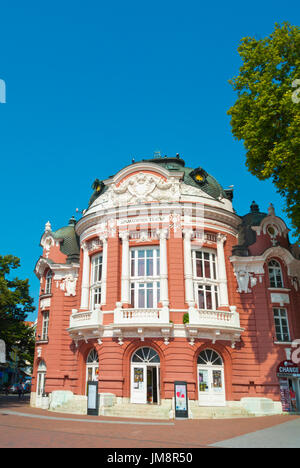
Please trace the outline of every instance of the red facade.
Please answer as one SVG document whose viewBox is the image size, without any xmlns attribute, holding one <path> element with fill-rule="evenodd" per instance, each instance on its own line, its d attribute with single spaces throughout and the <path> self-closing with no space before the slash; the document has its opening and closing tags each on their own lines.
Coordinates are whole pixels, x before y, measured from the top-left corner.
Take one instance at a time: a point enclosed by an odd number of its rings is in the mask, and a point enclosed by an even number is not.
<svg viewBox="0 0 300 468">
<path fill-rule="evenodd" d="M 254 203 L 246 216 L 237 216 L 232 207 L 232 194 L 223 190 L 215 180 L 203 170 L 189 170 L 180 158 L 138 162 L 125 168 L 96 188 L 89 207 L 78 222 L 72 219 L 67 227 L 53 232 L 48 222 L 41 241 L 43 253 L 36 266 L 36 273 L 40 279 L 41 289 L 37 328 L 37 340 L 34 366 L 32 404 L 40 405 L 39 397 L 44 393 L 51 394 L 55 391 L 70 391 L 75 395 L 86 395 L 87 380 L 98 380 L 98 393 L 116 395 L 118 401 L 159 405 L 174 398 L 174 381 L 187 382 L 189 401 L 200 406 L 224 406 L 240 402 L 242 398 L 280 400 L 280 380 L 277 369 L 279 363 L 290 358 L 294 350 L 293 344 L 300 336 L 300 269 L 299 250 L 289 242 L 287 227 L 270 206 L 268 213 L 261 213 Z M 290 381 L 300 399 L 299 376 L 292 376 Z"/>
</svg>

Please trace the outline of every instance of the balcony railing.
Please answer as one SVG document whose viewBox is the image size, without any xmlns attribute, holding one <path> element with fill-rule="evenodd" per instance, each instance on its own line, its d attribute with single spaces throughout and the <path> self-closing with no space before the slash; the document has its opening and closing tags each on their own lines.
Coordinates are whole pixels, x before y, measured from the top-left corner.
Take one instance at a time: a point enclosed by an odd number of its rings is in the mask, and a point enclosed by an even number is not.
<svg viewBox="0 0 300 468">
<path fill-rule="evenodd" d="M 203 310 L 191 308 L 189 311 L 189 324 L 193 325 L 214 327 L 213 326 L 224 328 L 240 328 L 240 321 L 239 314 L 236 310 L 236 306 L 231 306 L 230 311 L 214 310 Z"/>
<path fill-rule="evenodd" d="M 81 328 L 93 328 L 101 326 L 103 323 L 103 317 L 102 312 L 99 308 L 89 311 L 85 311 L 79 312 L 73 308 L 72 313 L 70 317 L 70 326 L 69 324 L 70 329 Z"/>
<path fill-rule="evenodd" d="M 169 309 L 166 307 L 162 308 L 158 308 L 152 309 L 148 308 L 143 309 L 141 308 L 137 309 L 133 308 L 127 309 L 117 308 L 114 312 L 114 324 L 168 324 L 169 322 Z"/>
</svg>

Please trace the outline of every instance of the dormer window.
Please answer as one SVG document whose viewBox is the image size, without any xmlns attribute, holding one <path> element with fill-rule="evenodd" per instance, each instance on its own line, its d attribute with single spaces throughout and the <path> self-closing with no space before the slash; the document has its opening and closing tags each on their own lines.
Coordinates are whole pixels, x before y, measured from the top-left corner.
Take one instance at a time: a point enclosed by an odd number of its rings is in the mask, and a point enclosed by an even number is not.
<svg viewBox="0 0 300 468">
<path fill-rule="evenodd" d="M 45 294 L 51 294 L 52 284 L 52 273 L 49 269 L 46 275 L 45 286 Z"/>
<path fill-rule="evenodd" d="M 282 273 L 281 267 L 279 263 L 275 260 L 271 260 L 268 264 L 269 277 L 270 281 L 270 287 L 275 288 L 282 288 L 284 287 Z"/>
</svg>

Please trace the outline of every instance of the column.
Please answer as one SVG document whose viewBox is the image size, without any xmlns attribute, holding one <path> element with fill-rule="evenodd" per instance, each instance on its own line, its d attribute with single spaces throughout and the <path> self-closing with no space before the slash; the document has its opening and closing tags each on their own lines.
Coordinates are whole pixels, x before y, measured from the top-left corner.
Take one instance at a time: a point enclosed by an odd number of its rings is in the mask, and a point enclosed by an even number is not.
<svg viewBox="0 0 300 468">
<path fill-rule="evenodd" d="M 226 236 L 220 233 L 219 233 L 217 237 L 217 253 L 218 275 L 219 284 L 220 298 L 220 307 L 228 307 L 228 300 L 227 279 L 225 262 L 224 247 L 224 243 L 226 240 Z"/>
<path fill-rule="evenodd" d="M 102 268 L 101 289 L 101 305 L 105 305 L 106 303 L 106 299 L 107 279 L 107 237 L 101 235 L 100 239 L 102 243 L 103 248 L 102 253 Z"/>
<path fill-rule="evenodd" d="M 81 298 L 81 304 L 80 309 L 82 309 L 87 310 L 89 306 L 89 295 L 90 283 L 89 285 L 90 280 L 89 275 L 90 277 L 90 259 L 87 246 L 88 245 L 84 244 L 82 245 L 83 253 L 83 264 L 82 277 Z"/>
<path fill-rule="evenodd" d="M 167 243 L 168 229 L 164 229 L 159 231 L 160 245 L 160 301 L 164 307 L 169 307 L 168 286 L 168 274 L 167 251 Z"/>
<path fill-rule="evenodd" d="M 121 301 L 122 305 L 130 303 L 130 272 L 129 249 L 129 231 L 122 231 L 124 232 L 119 232 L 119 236 L 122 240 L 122 262 L 121 285 Z"/>
<path fill-rule="evenodd" d="M 192 229 L 183 229 L 184 243 L 184 266 L 185 288 L 185 299 L 190 308 L 195 306 L 194 290 L 193 281 L 192 255 L 191 248 L 191 240 L 193 236 L 193 232 Z"/>
</svg>

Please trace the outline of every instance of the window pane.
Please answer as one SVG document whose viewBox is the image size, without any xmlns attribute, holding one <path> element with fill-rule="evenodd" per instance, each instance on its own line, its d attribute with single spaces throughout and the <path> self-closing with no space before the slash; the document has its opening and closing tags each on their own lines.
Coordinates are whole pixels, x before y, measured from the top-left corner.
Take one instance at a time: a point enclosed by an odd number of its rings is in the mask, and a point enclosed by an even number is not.
<svg viewBox="0 0 300 468">
<path fill-rule="evenodd" d="M 153 276 L 154 272 L 153 271 L 153 258 L 148 258 L 147 261 L 147 270 L 146 275 L 149 276 Z"/>
<path fill-rule="evenodd" d="M 207 309 L 211 309 L 213 308 L 212 301 L 212 297 L 211 288 L 209 287 L 207 287 L 206 294 L 206 307 Z"/>
<path fill-rule="evenodd" d="M 205 309 L 204 295 L 204 291 L 202 289 L 198 289 L 198 295 L 199 309 Z"/>
<path fill-rule="evenodd" d="M 203 276 L 203 274 L 202 261 L 198 260 L 196 260 L 196 276 L 202 278 Z"/>
<path fill-rule="evenodd" d="M 138 292 L 138 307 L 141 308 L 145 308 L 145 291 L 143 287 L 145 285 L 138 285 L 140 286 Z"/>
</svg>

